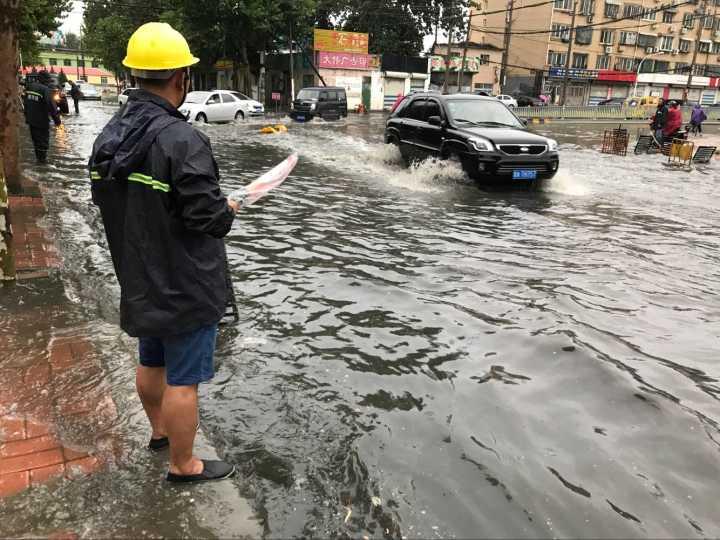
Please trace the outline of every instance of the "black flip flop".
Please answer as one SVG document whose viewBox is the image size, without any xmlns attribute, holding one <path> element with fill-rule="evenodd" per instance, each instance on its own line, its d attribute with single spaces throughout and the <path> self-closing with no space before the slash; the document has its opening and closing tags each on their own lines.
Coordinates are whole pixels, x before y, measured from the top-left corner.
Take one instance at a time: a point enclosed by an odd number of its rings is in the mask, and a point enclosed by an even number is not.
<svg viewBox="0 0 720 540">
<path fill-rule="evenodd" d="M 201 460 L 204 466 L 203 470 L 200 474 L 188 475 L 179 475 L 168 472 L 166 478 L 167 481 L 173 483 L 192 483 L 221 480 L 228 478 L 236 472 L 235 466 L 225 462 L 216 460 Z"/>
</svg>

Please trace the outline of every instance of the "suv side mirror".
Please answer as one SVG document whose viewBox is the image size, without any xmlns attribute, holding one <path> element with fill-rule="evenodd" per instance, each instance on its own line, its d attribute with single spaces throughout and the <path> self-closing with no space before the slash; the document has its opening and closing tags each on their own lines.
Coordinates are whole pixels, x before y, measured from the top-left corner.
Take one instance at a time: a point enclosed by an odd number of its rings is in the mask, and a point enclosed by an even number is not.
<svg viewBox="0 0 720 540">
<path fill-rule="evenodd" d="M 443 126 L 443 121 L 441 117 L 436 115 L 434 116 L 429 116 L 427 120 L 430 125 L 441 127 Z"/>
</svg>

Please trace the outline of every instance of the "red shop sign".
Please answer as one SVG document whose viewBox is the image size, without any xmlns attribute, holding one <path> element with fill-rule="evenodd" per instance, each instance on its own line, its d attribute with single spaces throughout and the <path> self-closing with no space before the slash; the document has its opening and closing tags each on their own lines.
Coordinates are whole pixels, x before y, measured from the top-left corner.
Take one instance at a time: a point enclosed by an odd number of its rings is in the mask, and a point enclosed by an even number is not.
<svg viewBox="0 0 720 540">
<path fill-rule="evenodd" d="M 619 71 L 613 70 L 600 70 L 598 74 L 597 80 L 602 81 L 627 82 L 635 82 L 636 78 L 636 73 L 632 72 Z"/>
</svg>

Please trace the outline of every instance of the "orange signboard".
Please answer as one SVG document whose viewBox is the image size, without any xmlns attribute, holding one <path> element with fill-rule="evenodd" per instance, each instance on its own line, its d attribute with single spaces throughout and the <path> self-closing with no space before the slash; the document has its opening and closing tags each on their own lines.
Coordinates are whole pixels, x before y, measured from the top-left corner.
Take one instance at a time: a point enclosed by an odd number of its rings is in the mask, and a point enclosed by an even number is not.
<svg viewBox="0 0 720 540">
<path fill-rule="evenodd" d="M 319 51 L 330 52 L 338 52 L 364 54 L 368 54 L 368 49 L 369 37 L 367 33 L 347 32 L 330 30 L 314 29 L 314 49 Z"/>
</svg>

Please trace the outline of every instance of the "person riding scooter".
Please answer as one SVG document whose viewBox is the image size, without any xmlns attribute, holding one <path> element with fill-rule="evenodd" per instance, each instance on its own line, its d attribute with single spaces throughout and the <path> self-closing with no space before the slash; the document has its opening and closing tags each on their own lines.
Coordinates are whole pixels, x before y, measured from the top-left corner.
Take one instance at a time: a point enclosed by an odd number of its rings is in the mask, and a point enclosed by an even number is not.
<svg viewBox="0 0 720 540">
<path fill-rule="evenodd" d="M 672 140 L 675 135 L 680 129 L 682 126 L 682 114 L 676 101 L 671 101 L 667 113 L 667 117 L 662 132 L 664 140 Z"/>
</svg>

